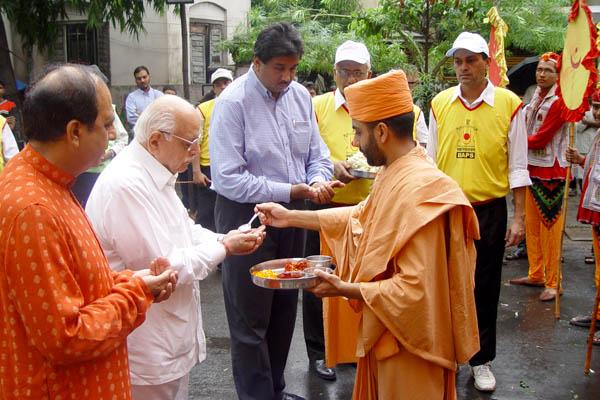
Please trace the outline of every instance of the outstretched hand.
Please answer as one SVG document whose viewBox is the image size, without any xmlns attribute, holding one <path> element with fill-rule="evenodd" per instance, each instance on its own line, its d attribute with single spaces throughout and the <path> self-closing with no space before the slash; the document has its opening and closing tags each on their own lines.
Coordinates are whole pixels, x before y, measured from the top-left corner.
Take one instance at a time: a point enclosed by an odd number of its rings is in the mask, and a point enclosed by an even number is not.
<svg viewBox="0 0 600 400">
<path fill-rule="evenodd" d="M 254 210 L 258 215 L 260 221 L 263 225 L 276 227 L 280 228 L 284 228 L 289 227 L 289 216 L 291 211 L 279 204 L 270 202 L 271 203 L 262 203 L 255 206 Z"/>
<path fill-rule="evenodd" d="M 330 203 L 335 193 L 334 188 L 341 188 L 345 186 L 345 184 L 341 182 L 336 180 L 337 181 L 322 182 L 318 182 L 314 183 L 311 187 L 313 190 L 310 199 L 313 203 L 320 204 L 326 204 Z"/>
<path fill-rule="evenodd" d="M 133 275 L 141 278 L 153 295 L 155 303 L 161 302 L 168 299 L 175 289 L 178 278 L 178 273 L 170 269 L 170 262 L 165 258 L 159 257 L 152 261 L 148 269 L 138 271 Z"/>
<path fill-rule="evenodd" d="M 260 227 L 252 229 L 247 232 L 241 232 L 237 230 L 232 230 L 225 235 L 223 239 L 223 243 L 227 251 L 228 255 L 244 255 L 252 253 L 264 242 L 266 226 L 262 225 Z"/>
</svg>

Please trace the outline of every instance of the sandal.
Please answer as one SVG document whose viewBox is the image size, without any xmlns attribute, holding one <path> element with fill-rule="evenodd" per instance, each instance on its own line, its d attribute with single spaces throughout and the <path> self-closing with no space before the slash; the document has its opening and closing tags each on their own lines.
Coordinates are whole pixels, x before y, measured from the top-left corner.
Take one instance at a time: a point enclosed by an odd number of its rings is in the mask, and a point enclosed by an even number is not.
<svg viewBox="0 0 600 400">
<path fill-rule="evenodd" d="M 586 256 L 584 259 L 584 263 L 587 264 L 594 264 L 595 262 L 595 257 L 593 256 Z"/>
</svg>

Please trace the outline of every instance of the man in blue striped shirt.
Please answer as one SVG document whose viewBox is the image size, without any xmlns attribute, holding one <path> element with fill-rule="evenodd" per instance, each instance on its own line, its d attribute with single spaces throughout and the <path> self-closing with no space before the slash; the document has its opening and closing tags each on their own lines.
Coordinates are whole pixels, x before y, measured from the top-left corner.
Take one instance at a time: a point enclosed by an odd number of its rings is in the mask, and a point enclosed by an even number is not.
<svg viewBox="0 0 600 400">
<path fill-rule="evenodd" d="M 255 204 L 269 201 L 281 203 L 292 209 L 304 208 L 304 199 L 323 205 L 332 199 L 334 187 L 343 186 L 340 182 L 330 182 L 333 170 L 328 149 L 320 137 L 310 96 L 307 90 L 294 80 L 297 66 L 303 53 L 302 39 L 296 29 L 288 23 L 279 23 L 266 28 L 260 33 L 254 46 L 254 59 L 249 72 L 232 82 L 217 99 L 210 126 L 209 143 L 211 158 L 213 187 L 218 194 L 215 206 L 215 221 L 218 232 L 226 232 L 248 221 L 252 215 Z M 305 230 L 293 228 L 280 229 L 268 228 L 264 244 L 261 249 L 250 255 L 230 258 L 223 263 L 223 282 L 225 302 L 231 337 L 231 349 L 234 379 L 239 399 L 299 399 L 299 397 L 285 392 L 284 371 L 295 323 L 298 291 L 287 290 L 275 291 L 253 286 L 248 270 L 252 265 L 272 259 L 302 256 L 305 238 Z"/>
</svg>

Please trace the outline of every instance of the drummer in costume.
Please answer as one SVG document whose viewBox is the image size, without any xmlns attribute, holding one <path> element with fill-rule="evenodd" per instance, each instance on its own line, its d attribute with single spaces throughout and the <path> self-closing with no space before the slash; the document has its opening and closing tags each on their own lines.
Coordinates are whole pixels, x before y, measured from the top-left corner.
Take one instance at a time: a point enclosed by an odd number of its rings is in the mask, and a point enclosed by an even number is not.
<svg viewBox="0 0 600 400">
<path fill-rule="evenodd" d="M 568 162 L 574 163 L 584 167 L 584 176 L 583 189 L 578 210 L 577 217 L 579 222 L 592 225 L 593 248 L 596 262 L 595 275 L 594 279 L 596 287 L 600 284 L 600 134 L 597 133 L 589 152 L 586 156 L 581 155 L 576 148 L 569 148 L 566 152 L 566 158 Z M 600 122 L 600 88 L 592 94 L 592 112 L 596 121 Z M 591 321 L 591 316 L 588 314 L 574 317 L 570 321 L 571 325 L 589 328 Z M 600 331 L 596 331 L 593 341 L 594 345 L 600 345 Z M 598 319 L 600 320 L 600 307 L 596 310 Z"/>
</svg>

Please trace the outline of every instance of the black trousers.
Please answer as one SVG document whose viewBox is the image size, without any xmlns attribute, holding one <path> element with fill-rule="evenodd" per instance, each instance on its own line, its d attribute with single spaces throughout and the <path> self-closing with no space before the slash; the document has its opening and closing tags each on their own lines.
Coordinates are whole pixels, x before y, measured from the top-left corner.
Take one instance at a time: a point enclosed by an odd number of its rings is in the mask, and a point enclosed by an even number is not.
<svg viewBox="0 0 600 400">
<path fill-rule="evenodd" d="M 475 298 L 480 339 L 480 351 L 471 358 L 470 366 L 480 365 L 493 360 L 496 355 L 496 329 L 497 313 L 501 284 L 501 278 L 507 220 L 506 198 L 500 198 L 484 204 L 473 206 L 478 219 L 480 230 L 481 239 L 475 242 L 477 253 L 475 277 Z"/>
<path fill-rule="evenodd" d="M 248 270 L 251 266 L 267 260 L 290 257 L 302 257 L 305 240 L 305 230 L 293 228 L 281 229 L 269 227 L 263 244 L 255 253 L 244 256 L 230 256 L 223 262 L 222 276 L 225 304 L 231 339 L 231 352 L 234 380 L 238 397 L 243 400 L 263 400 L 280 399 L 285 385 L 284 372 L 295 323 L 299 290 L 273 290 L 261 288 L 253 284 Z M 254 204 L 242 204 L 217 195 L 215 207 L 215 220 L 218 232 L 224 233 L 248 221 L 253 214 Z M 304 209 L 304 202 L 295 202 L 284 205 L 289 208 Z"/>
<path fill-rule="evenodd" d="M 195 222 L 201 224 L 205 229 L 215 230 L 215 211 L 214 213 L 216 198 L 216 192 L 208 187 L 204 187 L 193 184 L 195 194 L 194 192 L 193 200 L 195 204 L 192 208 L 196 211 L 196 215 Z M 200 171 L 210 179 L 211 179 L 211 175 L 210 166 L 202 166 Z"/>
</svg>

